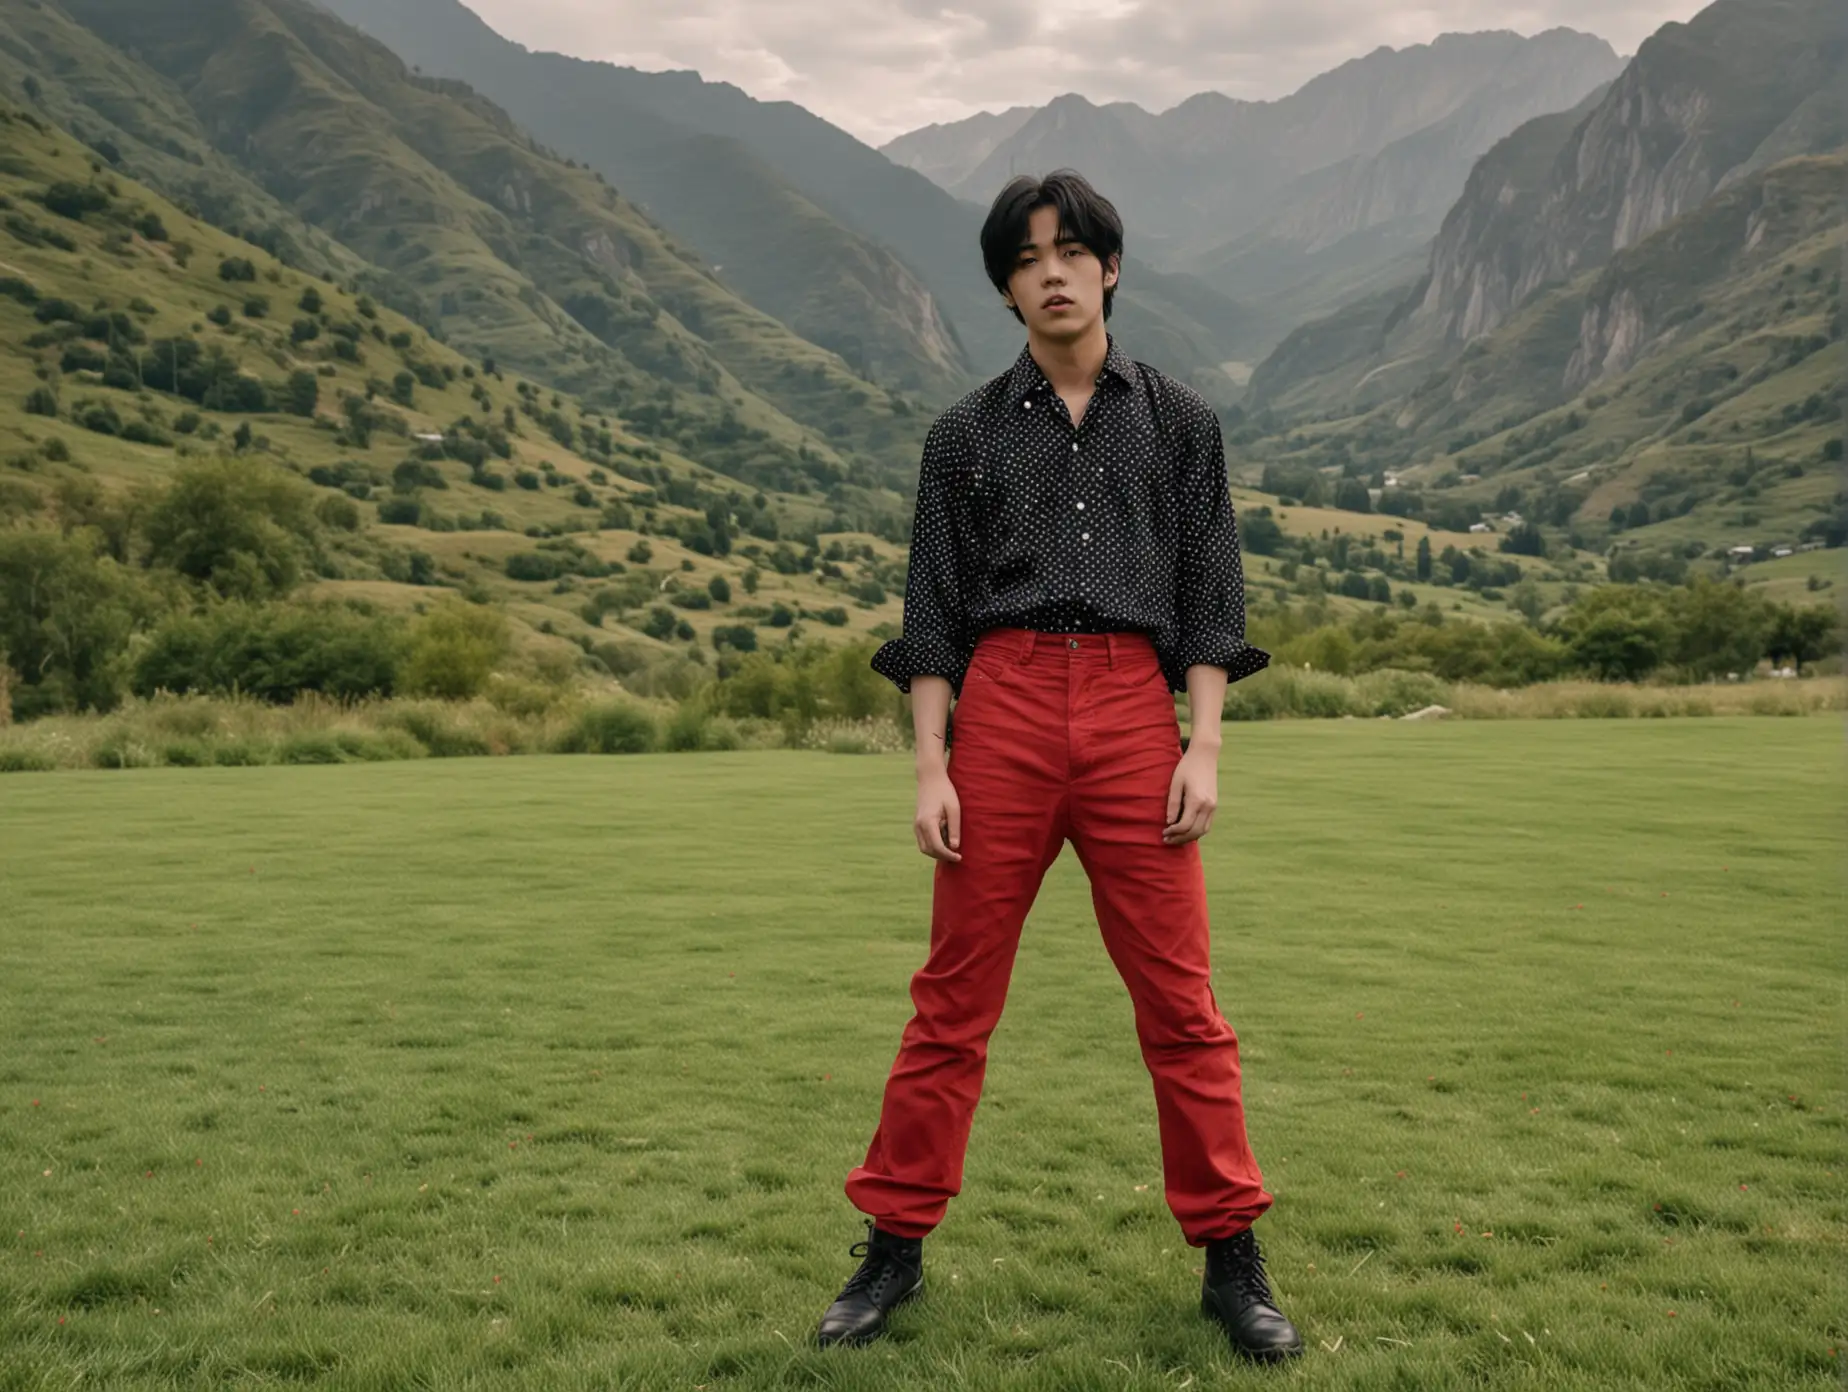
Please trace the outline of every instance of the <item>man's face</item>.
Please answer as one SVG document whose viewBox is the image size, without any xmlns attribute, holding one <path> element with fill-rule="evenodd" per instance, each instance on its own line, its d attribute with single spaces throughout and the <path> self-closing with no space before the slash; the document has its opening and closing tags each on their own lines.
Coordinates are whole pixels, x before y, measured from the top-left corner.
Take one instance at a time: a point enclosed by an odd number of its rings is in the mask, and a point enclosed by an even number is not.
<svg viewBox="0 0 1848 1392">
<path fill-rule="evenodd" d="M 1006 301 L 1020 311 L 1031 334 L 1055 340 L 1073 340 L 1085 335 L 1102 314 L 1104 289 L 1117 283 L 1116 257 L 1107 266 L 1079 241 L 1058 241 L 1058 209 L 1048 206 L 1035 209 L 1030 215 L 1026 244 L 1021 247 L 1007 285 Z"/>
</svg>

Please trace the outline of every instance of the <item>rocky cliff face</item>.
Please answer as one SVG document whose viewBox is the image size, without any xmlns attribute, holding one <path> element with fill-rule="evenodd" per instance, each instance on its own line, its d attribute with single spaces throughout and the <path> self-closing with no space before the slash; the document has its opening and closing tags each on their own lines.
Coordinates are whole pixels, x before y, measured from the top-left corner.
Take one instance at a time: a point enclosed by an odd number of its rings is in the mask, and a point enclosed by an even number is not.
<svg viewBox="0 0 1848 1392">
<path fill-rule="evenodd" d="M 1425 328 L 1455 341 L 1493 331 L 1534 290 L 1598 266 L 1704 202 L 1737 170 L 1750 169 L 1763 148 L 1787 158 L 1832 128 L 1819 94 L 1841 91 L 1848 37 L 1837 0 L 1719 0 L 1687 24 L 1670 24 L 1649 39 L 1596 107 L 1563 136 L 1556 122 L 1530 124 L 1478 164 L 1434 245 L 1430 277 L 1415 317 Z M 1550 161 L 1545 146 L 1559 140 Z"/>
</svg>

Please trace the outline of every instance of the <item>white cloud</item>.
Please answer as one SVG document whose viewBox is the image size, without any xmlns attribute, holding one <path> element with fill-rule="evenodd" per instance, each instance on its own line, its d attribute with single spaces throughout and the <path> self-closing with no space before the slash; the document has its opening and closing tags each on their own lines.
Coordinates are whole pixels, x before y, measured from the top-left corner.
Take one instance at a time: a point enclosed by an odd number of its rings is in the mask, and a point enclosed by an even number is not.
<svg viewBox="0 0 1848 1392">
<path fill-rule="evenodd" d="M 1702 7 L 1698 0 L 1520 0 L 1489 7 L 1476 0 L 1426 0 L 1419 4 L 1382 7 L 1362 0 L 1064 0 L 1055 5 L 1003 0 L 680 0 L 671 7 L 656 0 L 464 0 L 501 33 L 526 45 L 648 69 L 695 69 L 708 79 L 732 82 L 760 100 L 793 100 L 874 145 L 921 126 L 1078 92 L 1098 103 L 1127 99 L 1159 112 L 1204 89 L 1252 100 L 1280 98 L 1317 74 L 1381 46 L 1417 45 L 1445 32 L 1510 29 L 1527 35 L 1561 25 L 1599 34 L 1625 55 L 1665 22 L 1688 19 Z"/>
</svg>

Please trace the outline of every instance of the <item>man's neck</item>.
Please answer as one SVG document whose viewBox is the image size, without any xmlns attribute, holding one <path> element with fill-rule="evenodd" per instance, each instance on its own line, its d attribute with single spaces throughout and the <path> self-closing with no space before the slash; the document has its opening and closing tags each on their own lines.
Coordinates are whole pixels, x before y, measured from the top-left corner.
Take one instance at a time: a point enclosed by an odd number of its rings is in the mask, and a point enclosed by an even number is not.
<svg viewBox="0 0 1848 1392">
<path fill-rule="evenodd" d="M 1054 341 L 1029 335 L 1029 352 L 1056 391 L 1062 394 L 1087 393 L 1101 373 L 1108 351 L 1108 335 L 1101 318 L 1091 331 L 1074 340 Z"/>
</svg>

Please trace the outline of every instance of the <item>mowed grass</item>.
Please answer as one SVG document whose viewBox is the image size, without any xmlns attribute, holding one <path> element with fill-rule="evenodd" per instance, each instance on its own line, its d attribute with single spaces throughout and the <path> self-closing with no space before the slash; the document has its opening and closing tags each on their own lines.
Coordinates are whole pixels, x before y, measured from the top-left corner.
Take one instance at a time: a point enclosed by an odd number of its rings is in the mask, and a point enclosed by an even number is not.
<svg viewBox="0 0 1848 1392">
<path fill-rule="evenodd" d="M 1365 722 L 1234 727 L 1222 768 L 1223 807 L 1206 849 L 1216 928 L 1216 994 L 1242 1035 L 1250 1129 L 1278 1205 L 1260 1224 L 1281 1301 L 1307 1333 L 1309 1355 L 1288 1371 L 1241 1368 L 1197 1312 L 1199 1252 L 1185 1247 L 1163 1203 L 1154 1112 L 1125 997 L 1098 940 L 1083 879 L 1068 851 L 1030 918 L 973 1138 L 964 1193 L 927 1247 L 928 1294 L 872 1349 L 813 1351 L 806 1342 L 862 1231 L 839 1186 L 865 1147 L 925 943 L 930 867 L 911 846 L 909 760 L 787 752 L 11 776 L 0 794 L 0 1388 L 313 1384 L 344 1388 L 1822 1388 L 1837 1384 L 1844 1336 L 1840 722 L 1815 719 L 1405 725 Z"/>
</svg>

